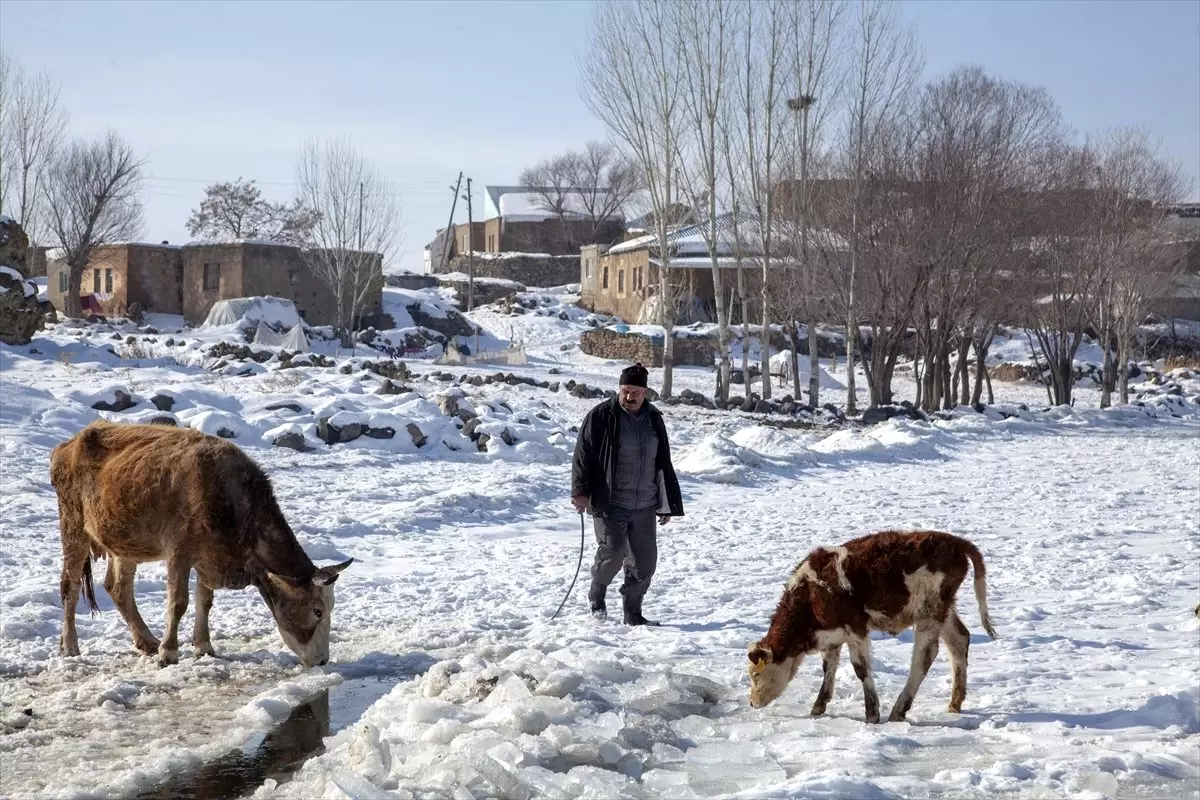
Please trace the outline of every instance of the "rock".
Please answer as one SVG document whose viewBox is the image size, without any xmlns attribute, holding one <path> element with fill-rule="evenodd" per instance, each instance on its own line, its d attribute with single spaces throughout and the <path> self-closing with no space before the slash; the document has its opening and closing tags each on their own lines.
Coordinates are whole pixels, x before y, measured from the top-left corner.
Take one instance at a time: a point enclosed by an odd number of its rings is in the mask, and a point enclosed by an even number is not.
<svg viewBox="0 0 1200 800">
<path fill-rule="evenodd" d="M 29 251 L 30 241 L 22 226 L 15 220 L 4 215 L 0 220 L 0 265 L 8 266 L 23 275 L 28 274 L 27 258 Z"/>
<path fill-rule="evenodd" d="M 550 383 L 547 388 L 552 392 L 557 393 L 560 389 L 560 383 L 556 381 L 557 382 Z"/>
<path fill-rule="evenodd" d="M 390 439 L 395 437 L 395 429 L 390 427 L 377 428 L 367 427 L 363 433 L 364 436 L 375 439 Z"/>
<path fill-rule="evenodd" d="M 126 317 L 136 324 L 141 325 L 144 320 L 144 310 L 140 303 L 136 301 L 130 304 L 126 312 Z"/>
<path fill-rule="evenodd" d="M 458 398 L 449 394 L 441 394 L 436 399 L 437 405 L 443 414 L 448 417 L 452 417 L 457 415 L 459 410 L 458 402 Z"/>
<path fill-rule="evenodd" d="M 149 400 L 159 411 L 171 411 L 175 402 L 174 398 L 166 395 L 156 394 Z"/>
<path fill-rule="evenodd" d="M 148 420 L 147 424 L 167 426 L 168 427 L 178 427 L 177 422 L 173 417 L 167 416 L 156 416 Z"/>
<path fill-rule="evenodd" d="M 344 426 L 337 426 L 330 423 L 328 418 L 323 417 L 317 421 L 317 436 L 328 445 L 350 442 L 362 436 L 367 426 L 359 423 L 349 423 Z"/>
<path fill-rule="evenodd" d="M 478 419 L 478 416 L 473 412 L 468 409 L 461 408 L 457 411 L 456 416 L 465 426 L 473 420 Z"/>
<path fill-rule="evenodd" d="M 776 410 L 770 402 L 763 400 L 759 400 L 755 405 L 754 412 L 761 414 L 773 413 Z"/>
<path fill-rule="evenodd" d="M 216 435 L 221 438 L 228 439 L 233 439 L 237 438 L 236 432 L 222 426 L 218 428 Z"/>
<path fill-rule="evenodd" d="M 425 435 L 415 423 L 408 423 L 406 429 L 409 434 L 410 435 L 415 446 L 419 448 L 424 446 L 427 442 L 427 438 Z"/>
<path fill-rule="evenodd" d="M 547 370 L 547 374 L 556 376 L 561 374 L 561 369 L 557 367 L 553 367 Z"/>
<path fill-rule="evenodd" d="M 375 392 L 378 395 L 396 395 L 409 393 L 413 390 L 408 387 L 394 383 L 390 378 L 385 378 L 381 384 Z"/>
<path fill-rule="evenodd" d="M 0 260 L 0 342 L 11 345 L 21 345 L 28 344 L 35 333 L 44 327 L 45 318 L 39 299 L 36 285 L 24 279 L 23 275 Z"/>
<path fill-rule="evenodd" d="M 273 441 L 273 445 L 277 447 L 283 447 L 295 450 L 299 452 L 308 452 L 312 449 L 307 444 L 303 435 L 298 432 L 289 432 L 277 436 Z"/>
<path fill-rule="evenodd" d="M 506 426 L 502 431 L 500 435 L 501 440 L 507 445 L 511 446 L 515 446 L 519 441 Z"/>
<path fill-rule="evenodd" d="M 265 407 L 265 410 L 272 411 L 285 410 L 289 410 L 297 414 L 303 413 L 304 409 L 299 404 L 290 402 L 273 403 Z"/>
<path fill-rule="evenodd" d="M 482 435 L 476 432 L 483 421 L 478 417 L 472 417 L 463 424 L 463 435 L 471 437 L 471 442 L 476 440 Z"/>
<path fill-rule="evenodd" d="M 92 408 L 98 410 L 116 412 L 122 412 L 137 405 L 130 395 L 120 390 L 116 390 L 114 394 L 114 402 L 99 401 L 93 404 Z"/>
<path fill-rule="evenodd" d="M 487 452 L 487 445 L 491 438 L 489 434 L 481 432 L 475 440 L 477 448 L 481 452 Z"/>
<path fill-rule="evenodd" d="M 745 399 L 741 407 L 742 412 L 753 412 L 757 404 L 756 396 L 752 395 Z"/>
</svg>

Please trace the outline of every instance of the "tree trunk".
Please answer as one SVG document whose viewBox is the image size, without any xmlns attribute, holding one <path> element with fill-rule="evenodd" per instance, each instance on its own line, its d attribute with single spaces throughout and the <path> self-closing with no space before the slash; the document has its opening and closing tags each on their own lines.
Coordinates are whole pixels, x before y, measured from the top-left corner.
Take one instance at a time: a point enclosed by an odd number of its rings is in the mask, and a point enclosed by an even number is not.
<svg viewBox="0 0 1200 800">
<path fill-rule="evenodd" d="M 86 261 L 82 263 L 68 263 L 68 290 L 64 299 L 65 304 L 64 315 L 70 318 L 79 318 L 83 316 L 81 297 L 83 275 L 86 265 Z"/>
<path fill-rule="evenodd" d="M 749 311 L 744 268 L 739 257 L 738 270 L 738 292 L 740 300 L 742 328 L 741 345 L 742 354 L 741 365 L 744 386 L 746 390 L 746 395 L 749 396 L 751 383 L 749 357 L 748 351 L 750 346 Z"/>
<path fill-rule="evenodd" d="M 1101 380 L 1102 385 L 1101 390 L 1100 408 L 1109 408 L 1112 404 L 1112 391 L 1115 377 L 1112 350 L 1111 346 L 1112 340 L 1112 333 L 1106 314 L 1104 314 L 1100 335 L 1100 340 L 1103 351 L 1103 356 Z"/>
<path fill-rule="evenodd" d="M 951 410 L 955 404 L 955 395 L 951 392 L 952 374 L 950 359 L 950 345 L 948 341 L 943 341 L 938 354 L 940 383 L 939 387 L 941 404 L 944 410 Z"/>
<path fill-rule="evenodd" d="M 761 294 L 762 307 L 761 312 L 761 342 L 760 367 L 762 374 L 762 397 L 769 400 L 772 395 L 769 358 L 770 354 L 770 309 L 768 300 L 769 282 L 769 261 L 768 248 L 764 247 L 764 255 Z"/>
<path fill-rule="evenodd" d="M 793 384 L 794 399 L 798 402 L 802 402 L 802 397 L 798 365 L 800 356 L 798 346 L 799 348 L 798 324 L 795 320 L 791 320 L 789 329 L 792 351 L 792 360 L 791 369 Z"/>
<path fill-rule="evenodd" d="M 1119 332 L 1118 347 L 1118 355 L 1116 367 L 1116 375 L 1120 392 L 1120 403 L 1124 405 L 1129 403 L 1129 365 L 1130 357 L 1129 352 L 1132 336 L 1126 329 Z"/>
<path fill-rule="evenodd" d="M 809 382 L 809 404 L 815 407 L 819 404 L 819 378 L 820 370 L 818 341 L 815 320 L 815 311 L 810 311 L 807 327 L 807 340 L 809 351 L 810 377 Z M 816 304 L 810 302 L 810 306 Z"/>
<path fill-rule="evenodd" d="M 674 353 L 673 325 L 664 324 L 663 365 L 663 379 L 661 391 L 661 396 L 666 399 L 672 396 Z"/>
</svg>

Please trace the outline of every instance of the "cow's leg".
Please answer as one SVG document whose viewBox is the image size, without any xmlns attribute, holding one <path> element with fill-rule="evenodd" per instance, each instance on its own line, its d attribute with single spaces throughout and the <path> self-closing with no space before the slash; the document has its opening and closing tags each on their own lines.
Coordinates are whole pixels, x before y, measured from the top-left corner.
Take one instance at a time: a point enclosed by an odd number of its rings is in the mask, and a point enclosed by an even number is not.
<svg viewBox="0 0 1200 800">
<path fill-rule="evenodd" d="M 198 658 L 204 655 L 216 656 L 210 640 L 209 615 L 213 601 L 214 591 L 203 583 L 198 574 L 195 592 L 195 600 L 196 604 L 193 642 L 195 649 L 195 657 Z"/>
<path fill-rule="evenodd" d="M 60 505 L 60 532 L 63 555 L 63 563 L 60 579 L 60 596 L 63 606 L 63 627 L 60 640 L 60 654 L 66 656 L 80 656 L 76 626 L 76 608 L 79 598 L 85 565 L 90 553 L 90 542 L 83 529 L 81 520 L 76 520 Z"/>
<path fill-rule="evenodd" d="M 848 646 L 851 662 L 857 675 L 863 686 L 865 709 L 865 718 L 867 723 L 876 723 L 880 722 L 879 700 L 872 673 L 870 647 L 870 639 L 865 635 L 861 637 L 853 637 L 848 640 Z"/>
<path fill-rule="evenodd" d="M 182 560 L 172 558 L 167 560 L 167 588 L 166 619 L 163 638 L 159 648 L 159 666 L 167 666 L 178 662 L 178 629 L 188 604 L 188 583 L 192 565 Z"/>
<path fill-rule="evenodd" d="M 822 656 L 822 665 L 824 676 L 819 692 L 810 712 L 812 716 L 819 716 L 825 714 L 828 702 L 833 698 L 837 670 L 840 661 L 841 645 L 824 649 Z"/>
<path fill-rule="evenodd" d="M 939 648 L 938 641 L 944 623 L 937 620 L 922 620 L 916 624 L 914 634 L 914 643 L 909 677 L 896 702 L 889 716 L 889 722 L 903 721 L 915 698 L 917 692 L 937 654 Z"/>
<path fill-rule="evenodd" d="M 967 693 L 966 689 L 969 641 L 969 631 L 952 609 L 941 631 L 941 636 L 947 647 L 952 673 L 951 699 L 947 710 L 951 713 L 959 713 Z"/>
<path fill-rule="evenodd" d="M 138 611 L 134 598 L 137 563 L 130 559 L 109 555 L 106 576 L 104 586 L 127 625 L 131 633 L 135 649 L 144 654 L 151 655 L 155 654 L 159 647 L 159 642 L 151 632 Z"/>
</svg>

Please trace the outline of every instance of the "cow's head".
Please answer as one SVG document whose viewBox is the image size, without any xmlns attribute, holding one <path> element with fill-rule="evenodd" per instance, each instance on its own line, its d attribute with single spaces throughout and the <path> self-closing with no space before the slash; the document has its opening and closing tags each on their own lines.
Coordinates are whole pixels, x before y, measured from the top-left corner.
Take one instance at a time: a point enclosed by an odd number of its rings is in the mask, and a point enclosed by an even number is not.
<svg viewBox="0 0 1200 800">
<path fill-rule="evenodd" d="M 330 617 L 334 605 L 333 584 L 339 576 L 354 560 L 350 559 L 342 563 L 317 569 L 308 580 L 304 580 L 282 575 L 268 571 L 264 593 L 285 644 L 296 654 L 305 667 L 325 665 L 329 657 Z"/>
<path fill-rule="evenodd" d="M 764 646 L 759 642 L 750 646 L 748 653 L 748 672 L 750 680 L 750 705 L 755 708 L 764 708 L 780 696 L 794 677 L 803 658 L 803 654 L 778 659 L 771 649 Z"/>
</svg>

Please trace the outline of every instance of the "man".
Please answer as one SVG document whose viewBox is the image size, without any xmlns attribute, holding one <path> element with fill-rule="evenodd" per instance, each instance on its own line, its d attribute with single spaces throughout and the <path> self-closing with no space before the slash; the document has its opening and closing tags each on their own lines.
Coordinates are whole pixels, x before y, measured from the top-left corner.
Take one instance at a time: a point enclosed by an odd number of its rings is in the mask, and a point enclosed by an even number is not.
<svg viewBox="0 0 1200 800">
<path fill-rule="evenodd" d="M 626 576 L 622 587 L 624 622 L 630 625 L 655 625 L 642 615 L 642 603 L 657 563 L 656 523 L 666 525 L 672 516 L 683 516 L 681 491 L 671 460 L 667 435 L 661 413 L 646 400 L 648 372 L 640 363 L 621 371 L 618 396 L 594 407 L 585 417 L 581 425 L 574 454 L 572 476 L 572 502 L 577 512 L 593 514 L 597 547 L 589 596 L 591 613 L 598 618 L 607 618 L 606 590 L 623 563 Z"/>
</svg>

